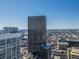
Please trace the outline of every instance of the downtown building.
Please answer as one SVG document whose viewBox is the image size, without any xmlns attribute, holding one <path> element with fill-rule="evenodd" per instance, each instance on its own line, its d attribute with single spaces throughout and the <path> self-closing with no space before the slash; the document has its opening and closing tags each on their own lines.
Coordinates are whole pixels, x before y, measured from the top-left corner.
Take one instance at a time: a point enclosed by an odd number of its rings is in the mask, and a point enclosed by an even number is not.
<svg viewBox="0 0 79 59">
<path fill-rule="evenodd" d="M 20 46 L 21 34 L 19 33 L 8 33 L 4 34 L 0 34 L 0 59 L 19 59 L 20 57 Z"/>
<path fill-rule="evenodd" d="M 5 27 L 3 28 L 6 33 L 14 33 L 18 32 L 18 27 Z"/>
<path fill-rule="evenodd" d="M 50 57 L 50 47 L 47 47 L 50 45 L 46 45 L 46 37 L 45 39 L 46 35 L 46 17 L 44 16 L 29 16 L 28 19 L 28 52 L 33 54 L 35 58 L 36 56 L 36 59 L 50 59 L 49 55 Z"/>
<path fill-rule="evenodd" d="M 5 30 L 7 30 L 8 32 L 2 33 L 2 34 L 0 34 L 0 59 L 20 59 L 20 49 L 21 47 L 20 47 L 20 41 L 22 39 L 22 34 L 21 33 L 14 32 L 14 30 L 17 31 L 16 29 L 13 28 L 11 31 L 10 27 L 9 28 L 7 26 Z M 11 28 L 12 28 L 12 27 Z M 13 29 L 14 29 L 14 30 Z"/>
<path fill-rule="evenodd" d="M 79 59 L 79 40 L 74 40 L 76 39 L 67 41 L 69 44 L 69 48 L 68 46 L 67 51 L 68 59 Z"/>
</svg>

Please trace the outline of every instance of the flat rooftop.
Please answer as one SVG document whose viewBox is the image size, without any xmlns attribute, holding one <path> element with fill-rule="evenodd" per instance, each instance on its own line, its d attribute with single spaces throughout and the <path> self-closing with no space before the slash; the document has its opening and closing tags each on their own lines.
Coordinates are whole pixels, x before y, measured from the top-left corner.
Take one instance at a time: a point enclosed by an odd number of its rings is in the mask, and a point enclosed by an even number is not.
<svg viewBox="0 0 79 59">
<path fill-rule="evenodd" d="M 23 36 L 22 35 L 21 33 L 7 33 L 3 34 L 0 34 L 0 40 L 12 38 L 19 37 Z"/>
</svg>

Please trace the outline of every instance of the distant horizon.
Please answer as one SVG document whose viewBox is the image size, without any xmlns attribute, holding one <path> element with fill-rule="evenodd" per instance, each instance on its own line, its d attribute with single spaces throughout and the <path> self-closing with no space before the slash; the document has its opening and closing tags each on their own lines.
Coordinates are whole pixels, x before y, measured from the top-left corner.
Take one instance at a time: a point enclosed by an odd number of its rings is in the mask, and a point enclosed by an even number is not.
<svg viewBox="0 0 79 59">
<path fill-rule="evenodd" d="M 58 29 L 55 29 L 52 28 L 48 29 L 45 30 L 49 30 L 72 30 L 70 28 L 66 28 L 66 29 L 65 28 L 61 29 L 62 28 Z M 27 30 L 29 29 L 23 28 L 17 28 L 20 30 Z M 3 28 L 0 28 L 0 30 L 3 30 Z M 75 28 L 71 28 L 74 30 L 75 30 Z M 79 30 L 78 28 L 77 30 Z"/>
</svg>

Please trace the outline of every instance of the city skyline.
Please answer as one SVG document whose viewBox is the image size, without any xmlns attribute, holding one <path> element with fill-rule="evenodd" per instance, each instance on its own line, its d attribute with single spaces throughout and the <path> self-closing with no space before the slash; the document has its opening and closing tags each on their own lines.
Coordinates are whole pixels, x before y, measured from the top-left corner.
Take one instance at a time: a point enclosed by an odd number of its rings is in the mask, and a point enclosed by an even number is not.
<svg viewBox="0 0 79 59">
<path fill-rule="evenodd" d="M 79 2 L 78 0 L 74 1 L 76 0 L 0 0 L 0 29 L 2 29 L 2 27 L 8 26 L 12 27 L 10 26 L 17 27 L 27 29 L 28 24 L 27 26 L 28 15 L 29 16 L 34 16 L 45 15 L 47 18 L 47 29 L 79 29 L 79 25 L 78 27 L 79 23 Z"/>
</svg>

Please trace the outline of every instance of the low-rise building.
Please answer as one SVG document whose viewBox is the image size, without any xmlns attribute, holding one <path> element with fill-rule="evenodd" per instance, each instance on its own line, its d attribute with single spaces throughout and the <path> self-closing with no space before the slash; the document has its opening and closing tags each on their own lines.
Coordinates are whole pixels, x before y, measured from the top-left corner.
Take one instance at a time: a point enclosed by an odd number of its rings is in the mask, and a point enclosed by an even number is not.
<svg viewBox="0 0 79 59">
<path fill-rule="evenodd" d="M 6 33 L 16 33 L 18 31 L 18 27 L 5 27 L 3 28 Z"/>
</svg>

